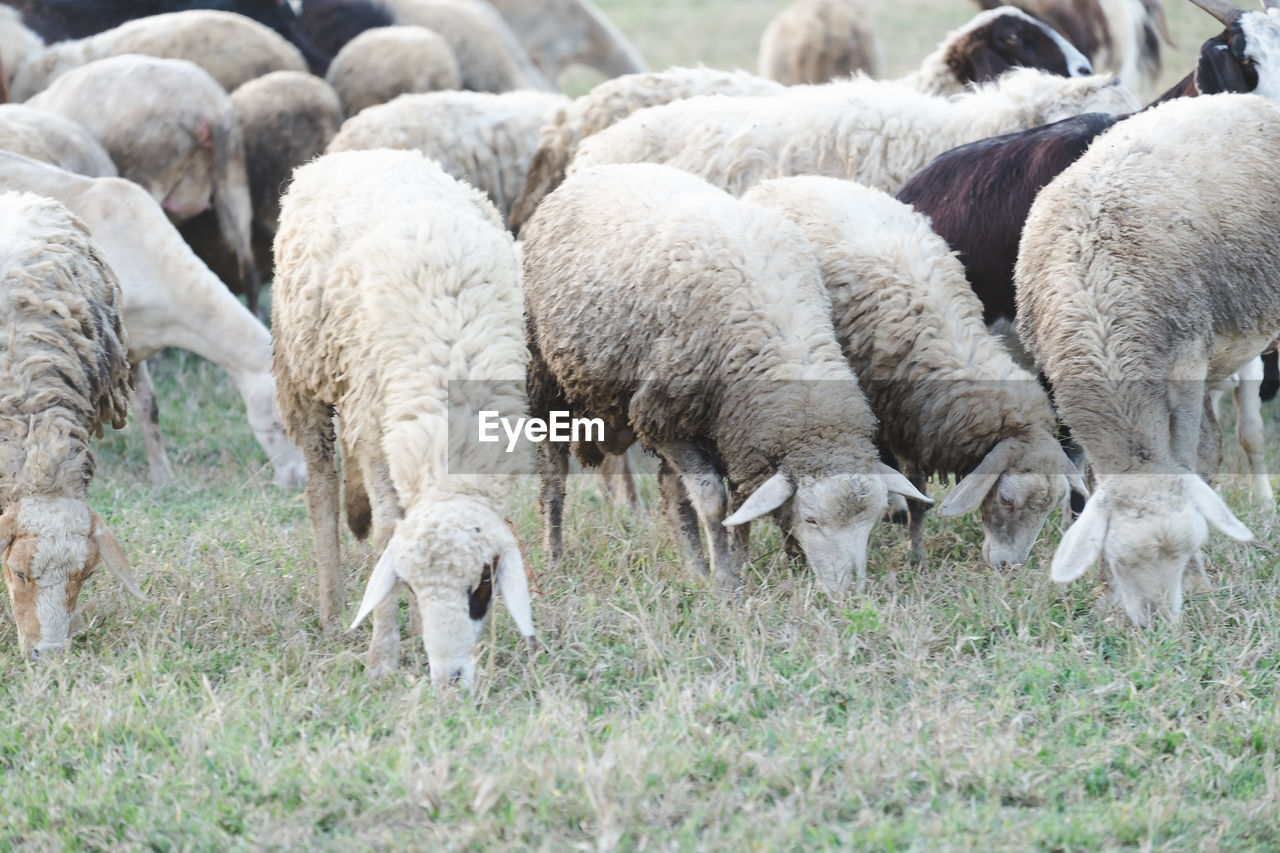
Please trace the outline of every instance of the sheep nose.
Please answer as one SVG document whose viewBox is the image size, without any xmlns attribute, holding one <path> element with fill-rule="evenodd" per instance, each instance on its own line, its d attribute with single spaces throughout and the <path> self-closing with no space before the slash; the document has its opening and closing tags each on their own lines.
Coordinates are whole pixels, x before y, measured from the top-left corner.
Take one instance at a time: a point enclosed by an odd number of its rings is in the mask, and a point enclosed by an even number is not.
<svg viewBox="0 0 1280 853">
<path fill-rule="evenodd" d="M 33 663 L 38 662 L 41 653 L 39 649 L 33 648 L 29 654 L 29 660 Z"/>
<path fill-rule="evenodd" d="M 450 684 L 457 684 L 461 682 L 464 674 L 462 669 L 460 668 L 452 671 L 448 679 Z"/>
</svg>

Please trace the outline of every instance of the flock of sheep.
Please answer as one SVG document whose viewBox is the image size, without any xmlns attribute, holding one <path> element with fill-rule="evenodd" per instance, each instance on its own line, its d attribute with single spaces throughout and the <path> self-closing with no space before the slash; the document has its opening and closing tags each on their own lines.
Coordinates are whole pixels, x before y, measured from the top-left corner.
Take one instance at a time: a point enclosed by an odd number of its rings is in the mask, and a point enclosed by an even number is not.
<svg viewBox="0 0 1280 853">
<path fill-rule="evenodd" d="M 25 0 L 0 8 L 0 64 L 12 103 L 0 107 L 0 214 L 4 285 L 0 298 L 0 546 L 21 649 L 33 656 L 64 647 L 75 629 L 78 590 L 100 561 L 139 596 L 120 544 L 84 500 L 94 464 L 88 441 L 133 411 L 142 419 L 152 480 L 171 480 L 145 359 L 167 345 L 190 349 L 228 371 L 280 486 L 305 486 L 319 572 L 319 619 L 333 629 L 343 613 L 339 517 L 379 555 L 353 626 L 372 613 L 371 675 L 397 667 L 397 588 L 410 588 L 435 683 L 474 678 L 473 650 L 497 589 L 523 636 L 535 638 L 524 554 L 503 513 L 514 484 L 498 458 L 450 420 L 457 410 L 600 419 L 604 439 L 537 445 L 547 562 L 559 561 L 568 457 L 607 471 L 615 498 L 634 502 L 629 445 L 656 453 L 662 511 L 691 569 L 732 595 L 748 558 L 749 522 L 770 515 L 831 594 L 865 578 L 869 532 L 883 516 L 905 517 L 918 560 L 930 477 L 958 479 L 937 510 L 944 516 L 981 513 L 985 562 L 997 568 L 1024 564 L 1054 506 L 1079 510 L 1052 559 L 1051 577 L 1070 582 L 1101 560 L 1118 600 L 1136 624 L 1180 613 L 1184 578 L 1199 573 L 1208 524 L 1241 541 L 1252 536 L 1211 487 L 1221 454 L 1208 384 L 1250 369 L 1280 331 L 1280 106 L 1280 0 L 1248 13 L 1223 0 L 1191 0 L 1225 25 L 1178 87 L 1151 99 L 1164 23 L 1160 1 L 989 3 L 901 80 L 876 80 L 874 37 L 854 0 L 797 0 L 761 39 L 760 75 L 700 67 L 647 71 L 636 49 L 586 0 L 221 0 L 156 0 L 141 7 L 109 0 Z M 1242 394 L 1240 424 L 1259 499 L 1273 500 L 1261 459 L 1257 395 Z M 613 78 L 572 101 L 553 90 L 560 69 L 577 61 Z M 259 282 L 271 281 L 271 332 L 258 317 Z"/>
</svg>

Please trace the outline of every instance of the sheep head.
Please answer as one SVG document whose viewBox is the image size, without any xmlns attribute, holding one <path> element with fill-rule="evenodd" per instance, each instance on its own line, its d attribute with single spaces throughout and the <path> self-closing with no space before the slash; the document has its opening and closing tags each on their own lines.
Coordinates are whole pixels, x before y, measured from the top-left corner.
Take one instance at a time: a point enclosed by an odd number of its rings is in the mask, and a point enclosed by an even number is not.
<svg viewBox="0 0 1280 853">
<path fill-rule="evenodd" d="M 832 594 L 842 594 L 856 575 L 860 582 L 865 576 L 868 540 L 871 529 L 884 512 L 891 492 L 928 504 L 933 502 L 916 489 L 904 475 L 883 463 L 875 462 L 870 473 L 842 473 L 791 478 L 785 471 L 779 471 L 759 486 L 723 524 L 729 528 L 777 510 L 784 530 L 788 530 L 800 545 L 821 586 Z"/>
<path fill-rule="evenodd" d="M 30 496 L 11 504 L 0 518 L 0 555 L 3 559 L 3 571 L 17 625 L 21 652 L 34 657 L 64 648 L 69 638 L 80 589 L 101 561 L 139 598 L 144 596 L 130 575 L 119 545 L 99 515 L 90 511 L 82 500 L 64 497 Z"/>
<path fill-rule="evenodd" d="M 1087 495 L 1087 490 L 1080 474 L 1053 437 L 1043 430 L 1031 434 L 1011 436 L 997 443 L 977 467 L 964 478 L 939 506 L 939 514 L 948 517 L 963 515 L 980 507 L 984 530 L 983 556 L 993 570 L 1025 564 L 1050 511 L 1072 489 Z"/>
<path fill-rule="evenodd" d="M 534 633 L 525 567 L 517 540 L 502 517 L 482 502 L 464 497 L 418 503 L 398 523 L 369 580 L 361 607 L 351 627 L 355 627 L 402 581 L 414 592 L 422 619 L 423 635 L 433 685 L 457 681 L 469 688 L 474 679 L 474 650 L 489 612 L 495 584 L 522 635 L 532 642 Z"/>
<path fill-rule="evenodd" d="M 1113 475 L 1104 481 L 1060 542 L 1051 566 L 1051 578 L 1065 584 L 1081 576 L 1096 560 L 1104 560 L 1115 597 L 1135 624 L 1145 628 L 1158 613 L 1176 621 L 1181 617 L 1183 574 L 1194 568 L 1210 524 L 1237 541 L 1250 541 L 1253 533 L 1233 515 L 1213 489 L 1192 473 L 1164 475 Z"/>
</svg>

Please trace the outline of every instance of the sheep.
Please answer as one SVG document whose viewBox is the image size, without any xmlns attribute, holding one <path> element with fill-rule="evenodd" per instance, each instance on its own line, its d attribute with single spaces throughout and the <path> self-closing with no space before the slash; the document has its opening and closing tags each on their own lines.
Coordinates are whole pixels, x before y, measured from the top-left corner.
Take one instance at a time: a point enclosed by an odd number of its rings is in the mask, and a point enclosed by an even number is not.
<svg viewBox="0 0 1280 853">
<path fill-rule="evenodd" d="M 798 229 L 771 211 L 741 203 L 693 176 L 660 165 L 636 164 L 583 170 L 571 176 L 543 202 L 524 228 L 524 260 L 529 349 L 530 414 L 540 418 L 558 410 L 604 421 L 605 442 L 577 444 L 579 460 L 596 465 L 604 453 L 620 453 L 637 440 L 661 457 L 658 477 L 666 513 L 694 571 L 705 574 L 696 528 L 701 522 L 717 590 L 734 591 L 746 556 L 748 522 L 770 512 L 803 549 L 821 586 L 836 595 L 865 577 L 867 539 L 891 492 L 929 502 L 904 476 L 880 462 L 871 440 L 876 421 L 835 339 L 818 265 Z M 563 555 L 560 529 L 569 444 L 545 442 L 538 449 L 546 553 L 553 562 Z M 730 513 L 726 479 L 737 507 Z"/>
<path fill-rule="evenodd" d="M 23 21 L 48 43 L 85 38 L 118 27 L 132 20 L 170 13 L 206 9 L 241 15 L 267 27 L 286 39 L 304 56 L 311 70 L 319 75 L 325 73 L 328 57 L 315 49 L 298 26 L 298 20 L 291 3 L 272 0 L 129 0 L 125 3 L 118 0 L 8 0 L 9 4 L 21 8 Z"/>
<path fill-rule="evenodd" d="M 1072 485 L 1084 492 L 1084 482 L 1055 439 L 1055 419 L 1048 398 L 1033 375 L 1017 365 L 982 323 L 981 306 L 968 285 L 959 262 L 923 216 L 879 190 L 832 178 L 801 176 L 761 182 L 743 197 L 743 201 L 772 209 L 799 227 L 815 252 L 829 296 L 836 336 L 881 425 L 877 441 L 908 467 L 910 480 L 919 488 L 931 474 L 964 476 L 938 509 L 943 516 L 960 515 L 981 507 L 985 534 L 983 557 L 993 569 L 1024 564 L 1049 512 Z M 913 556 L 922 557 L 922 514 L 913 507 L 911 529 Z"/>
<path fill-rule="evenodd" d="M 95 61 L 65 74 L 49 88 L 27 101 L 28 106 L 79 121 L 110 155 L 121 176 L 141 184 L 162 206 L 177 225 L 212 207 L 222 236 L 235 254 L 251 310 L 256 310 L 258 282 L 251 247 L 251 207 L 241 134 L 229 96 L 208 74 L 190 62 L 129 55 Z"/>
<path fill-rule="evenodd" d="M 1280 213 L 1280 106 L 1258 95 L 1222 94 L 1211 97 L 1173 100 L 1129 119 L 1101 138 L 1039 194 L 1027 218 L 1015 271 L 1019 335 L 1054 386 L 1058 412 L 1084 450 L 1098 482 L 1093 497 L 1059 544 L 1051 566 L 1051 577 L 1062 584 L 1080 577 L 1099 557 L 1105 562 L 1117 597 L 1133 622 L 1145 626 L 1161 610 L 1175 621 L 1181 615 L 1183 571 L 1197 564 L 1209 524 L 1241 542 L 1253 534 L 1194 472 L 1205 382 L 1227 377 L 1269 346 L 1280 326 L 1280 252 L 1273 225 Z"/>
<path fill-rule="evenodd" d="M 324 81 L 307 73 L 280 71 L 251 80 L 233 92 L 230 98 L 243 139 L 252 209 L 252 249 L 259 281 L 271 280 L 272 244 L 278 225 L 279 199 L 294 168 L 322 153 L 342 123 L 342 109 L 335 91 Z M 181 225 L 182 237 L 233 293 L 248 295 L 249 285 L 242 276 L 234 256 L 221 240 L 215 212 L 207 211 Z"/>
<path fill-rule="evenodd" d="M 538 148 L 533 156 L 524 189 L 514 205 L 508 222 L 511 227 L 518 230 L 533 212 L 539 202 L 562 182 L 568 166 L 583 139 L 606 128 L 638 110 L 700 95 L 719 94 L 741 96 L 763 96 L 779 94 L 787 90 L 782 84 L 756 77 L 743 71 L 728 72 L 704 67 L 690 68 L 673 67 L 662 71 L 628 75 L 603 82 L 559 111 L 551 121 L 541 129 Z"/>
<path fill-rule="evenodd" d="M 573 64 L 580 64 L 594 69 L 608 77 L 644 72 L 649 69 L 639 52 L 607 17 L 589 0 L 492 0 L 491 5 L 497 9 L 508 24 L 523 48 L 548 81 L 554 84 L 564 69 Z"/>
<path fill-rule="evenodd" d="M 870 16 L 859 0 L 796 0 L 772 18 L 761 39 L 758 61 L 758 75 L 789 85 L 821 83 L 859 71 L 876 76 L 878 63 L 874 34 L 868 23 Z"/>
<path fill-rule="evenodd" d="M 5 101 L 11 100 L 13 79 L 19 67 L 30 58 L 40 54 L 46 46 L 40 36 L 24 25 L 21 14 L 9 5 L 0 4 L 0 65 L 4 73 L 0 77 L 7 94 Z"/>
<path fill-rule="evenodd" d="M 192 254 L 152 198 L 133 182 L 116 178 L 89 179 L 9 152 L 0 152 L 0 189 L 27 191 L 59 200 L 90 228 L 103 256 L 117 274 L 123 291 L 123 320 L 129 332 L 129 359 L 139 374 L 134 406 L 141 416 L 152 480 L 161 484 L 172 479 L 155 420 L 157 413 L 144 360 L 168 345 L 187 349 L 224 368 L 243 398 L 249 425 L 273 466 L 277 486 L 300 486 L 304 470 L 300 451 L 288 441 L 275 402 L 274 382 L 270 373 L 271 334 Z"/>
<path fill-rule="evenodd" d="M 393 26 L 367 30 L 346 44 L 330 64 L 326 79 L 338 94 L 344 113 L 351 117 L 371 106 L 387 102 L 399 95 L 460 88 L 461 80 L 458 64 L 451 49 L 441 36 L 423 27 Z"/>
<path fill-rule="evenodd" d="M 1221 396 L 1228 391 L 1232 392 L 1237 412 L 1237 439 L 1245 453 L 1249 471 L 1250 495 L 1258 505 L 1271 510 L 1275 510 L 1275 496 L 1269 481 L 1263 454 L 1265 437 L 1259 389 L 1264 377 L 1263 357 L 1259 356 L 1248 363 L 1228 379 L 1213 384 L 1209 390 L 1210 408 L 1214 421 L 1218 419 Z"/>
<path fill-rule="evenodd" d="M 512 240 L 484 195 L 457 182 L 418 152 L 379 150 L 329 154 L 298 169 L 281 205 L 272 314 L 277 343 L 274 365 L 278 399 L 290 434 L 303 448 L 308 470 L 306 494 L 318 557 L 321 624 L 332 627 L 341 608 L 334 418 L 339 418 L 349 526 L 362 538 L 368 534 L 368 517 L 353 520 L 351 506 L 368 507 L 372 514 L 372 542 L 379 556 L 352 628 L 374 612 L 368 666 L 375 678 L 397 667 L 399 639 L 394 590 L 402 580 L 416 597 L 433 684 L 456 680 L 470 686 L 474 676 L 473 648 L 488 612 L 495 581 L 520 632 L 532 643 L 534 635 L 528 588 L 519 544 L 501 515 L 514 481 L 494 468 L 494 460 L 452 430 L 448 411 L 462 399 L 482 410 L 524 411 L 523 377 L 528 356 L 523 337 L 520 271 Z"/>
<path fill-rule="evenodd" d="M 642 110 L 583 141 L 568 171 L 606 163 L 657 162 L 686 169 L 737 196 L 761 179 L 799 174 L 814 174 L 851 179 L 881 189 L 894 190 L 937 154 L 965 142 L 1090 111 L 1129 112 L 1138 106 L 1131 93 L 1111 83 L 1109 77 L 1063 78 L 1032 69 L 1017 69 L 961 98 L 947 100 L 924 95 L 902 84 L 860 80 L 794 89 L 783 96 L 746 98 L 704 96 Z"/>
<path fill-rule="evenodd" d="M 3 280 L 0 290 L 0 481 L 0 553 L 22 653 L 33 658 L 64 647 L 74 627 L 79 590 L 101 560 L 135 595 L 143 596 L 130 574 L 119 545 L 100 515 L 88 507 L 85 494 L 95 466 L 88 444 L 91 436 L 102 436 L 104 426 L 124 427 L 130 389 L 130 367 L 125 353 L 129 341 L 120 319 L 120 286 L 82 223 L 55 201 L 29 193 L 0 194 L 0 252 Z"/>
<path fill-rule="evenodd" d="M 416 149 L 440 163 L 447 173 L 484 191 L 506 219 L 516 196 L 523 190 L 529 164 L 538 143 L 539 128 L 568 100 L 561 95 L 527 90 L 500 94 L 473 92 L 442 92 L 402 96 L 388 103 L 373 107 L 346 121 L 327 149 L 332 152 L 377 148 Z"/>
<path fill-rule="evenodd" d="M 29 156 L 89 177 L 114 177 L 118 173 L 108 154 L 79 122 L 22 105 L 4 103 L 0 108 L 0 148 Z"/>
<path fill-rule="evenodd" d="M 983 10 L 1006 4 L 1018 7 L 1046 22 L 1084 52 L 1099 68 L 1116 71 L 1123 84 L 1146 99 L 1150 98 L 1161 71 L 1160 38 L 1172 45 L 1162 0 L 975 0 Z"/>
<path fill-rule="evenodd" d="M 166 59 L 186 59 L 204 68 L 228 93 L 252 78 L 277 70 L 307 71 L 307 64 L 297 49 L 270 29 L 241 15 L 218 11 L 198 10 L 172 13 L 133 20 L 118 27 L 81 40 L 61 42 L 47 47 L 38 55 L 27 60 L 16 72 L 13 87 L 13 98 L 23 101 L 47 88 L 64 73 L 93 61 L 126 54 L 137 54 Z"/>
<path fill-rule="evenodd" d="M 462 88 L 475 91 L 502 92 L 520 88 L 529 88 L 551 91 L 555 90 L 525 53 L 515 36 L 493 9 L 459 0 L 383 0 L 383 5 L 391 11 L 397 23 L 424 27 L 440 34 L 452 49 L 460 71 Z"/>
</svg>

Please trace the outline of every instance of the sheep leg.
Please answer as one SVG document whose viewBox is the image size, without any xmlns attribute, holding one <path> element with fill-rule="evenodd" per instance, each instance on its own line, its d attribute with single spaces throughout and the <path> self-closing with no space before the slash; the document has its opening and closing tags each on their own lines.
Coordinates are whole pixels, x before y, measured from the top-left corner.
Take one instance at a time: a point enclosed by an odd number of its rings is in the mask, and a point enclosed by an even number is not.
<svg viewBox="0 0 1280 853">
<path fill-rule="evenodd" d="M 563 559 L 563 544 L 562 521 L 568 469 L 568 447 L 565 443 L 543 442 L 538 445 L 537 456 L 540 479 L 540 510 L 542 515 L 544 531 L 544 549 L 546 564 L 553 567 Z"/>
<path fill-rule="evenodd" d="M 1264 435 L 1259 389 L 1263 376 L 1263 364 L 1260 356 L 1241 369 L 1238 374 L 1239 380 L 1234 389 L 1237 412 L 1237 438 L 1246 455 L 1250 472 L 1251 495 L 1255 501 L 1269 507 L 1274 507 L 1274 495 L 1269 480 L 1263 455 Z"/>
<path fill-rule="evenodd" d="M 628 452 L 624 451 L 621 453 L 605 453 L 599 469 L 600 475 L 599 481 L 605 495 L 615 507 L 625 508 L 635 513 L 642 509 Z"/>
<path fill-rule="evenodd" d="M 713 462 L 701 451 L 691 445 L 680 443 L 672 443 L 659 448 L 659 452 L 678 472 L 686 493 L 697 514 L 708 545 L 714 585 L 720 591 L 730 593 L 736 591 L 742 583 L 738 573 L 739 566 L 734 561 L 734 550 L 730 545 L 728 532 L 722 523 L 728 514 L 728 497 L 722 474 L 716 468 Z"/>
<path fill-rule="evenodd" d="M 658 483 L 663 512 L 679 543 L 687 569 L 691 575 L 702 577 L 708 576 L 708 568 L 698 531 L 698 518 L 685 492 L 679 473 L 664 459 L 659 460 Z"/>
<path fill-rule="evenodd" d="M 174 477 L 164 446 L 158 423 L 158 404 L 149 370 L 144 359 L 134 366 L 134 388 L 132 394 L 132 406 L 137 417 L 141 424 L 151 483 L 155 486 L 167 486 L 173 483 Z"/>
<path fill-rule="evenodd" d="M 307 470 L 305 493 L 316 553 L 318 584 L 318 608 L 321 627 L 327 632 L 339 630 L 338 618 L 343 606 L 343 591 L 339 569 L 339 487 L 334 450 L 335 438 L 331 405 L 316 401 L 307 401 L 295 409 L 295 417 L 305 422 L 291 429 L 291 434 L 302 436 L 301 446 Z"/>
<path fill-rule="evenodd" d="M 924 562 L 923 534 L 924 520 L 928 505 L 908 498 L 907 503 L 909 515 L 909 534 L 911 546 L 909 556 L 910 561 L 918 565 Z M 908 467 L 907 476 L 911 483 L 923 494 L 927 494 L 927 478 L 916 464 Z"/>
<path fill-rule="evenodd" d="M 372 635 L 365 666 L 371 678 L 376 680 L 393 672 L 398 668 L 400 649 L 400 635 L 398 623 L 399 592 L 408 586 L 402 582 L 396 584 L 392 591 L 372 612 Z M 394 534 L 395 525 L 402 516 L 398 498 L 386 459 L 380 454 L 370 465 L 370 469 L 362 472 L 364 484 L 370 500 L 372 515 L 372 546 L 375 555 L 381 556 Z M 411 615 L 410 630 L 421 634 L 420 615 L 416 622 Z M 419 608 L 412 606 L 409 613 L 416 614 Z"/>
</svg>

